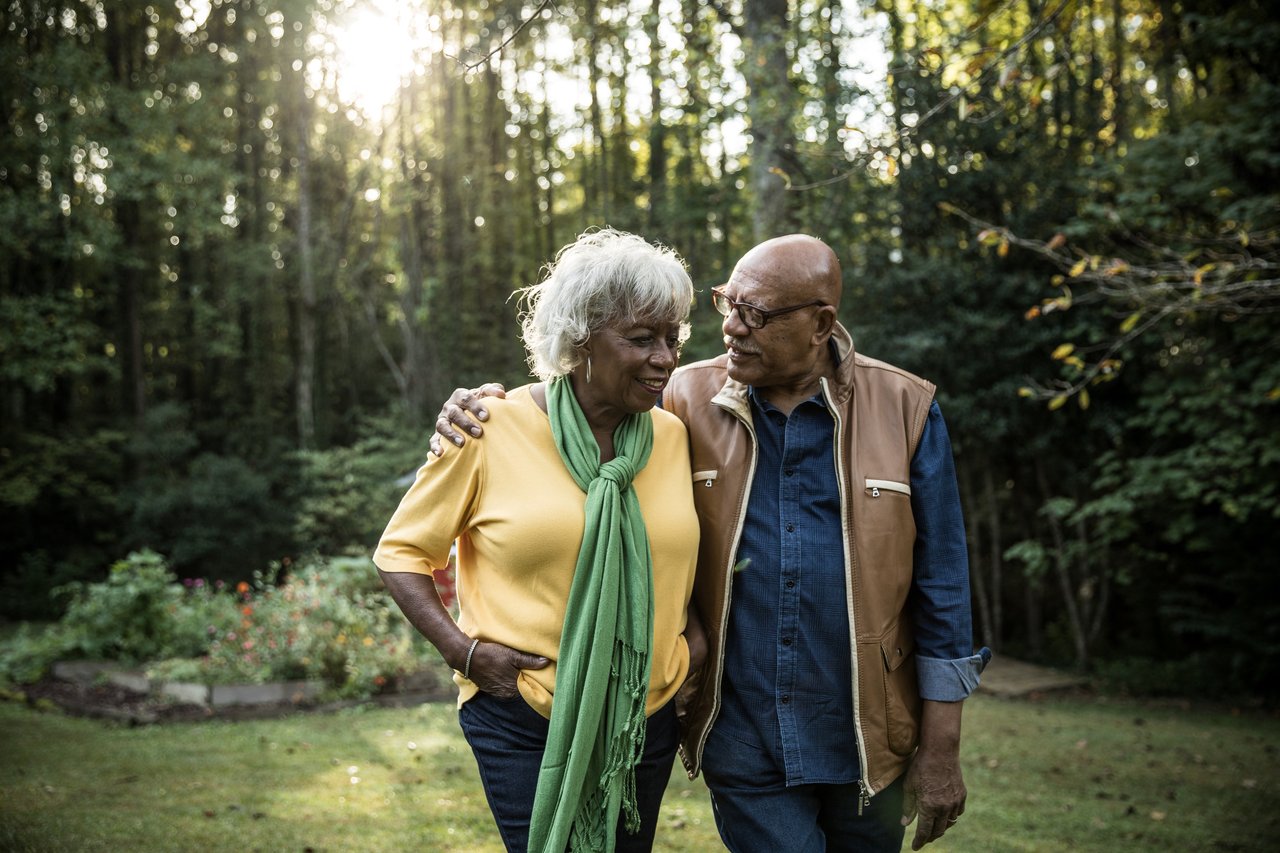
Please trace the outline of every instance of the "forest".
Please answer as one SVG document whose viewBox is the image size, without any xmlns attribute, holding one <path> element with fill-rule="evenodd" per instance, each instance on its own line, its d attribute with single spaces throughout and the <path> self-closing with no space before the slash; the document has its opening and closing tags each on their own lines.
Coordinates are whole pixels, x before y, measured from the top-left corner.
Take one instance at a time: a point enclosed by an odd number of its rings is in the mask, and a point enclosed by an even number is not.
<svg viewBox="0 0 1280 853">
<path fill-rule="evenodd" d="M 843 319 L 860 350 L 935 381 L 953 441 L 969 535 L 976 643 L 1013 656 L 1099 673 L 1136 692 L 1280 697 L 1280 589 L 1275 560 L 1280 516 L 1280 14 L 1264 0 L 287 0 L 1 0 L 0 38 L 0 618 L 11 621 L 57 617 L 66 583 L 101 578 L 111 563 L 144 546 L 162 554 L 180 576 L 234 581 L 317 554 L 367 555 L 424 453 L 437 409 L 454 387 L 529 381 L 512 296 L 582 230 L 607 224 L 673 247 L 686 259 L 698 293 L 684 362 L 718 354 L 721 334 L 709 294 L 750 246 L 773 235 L 803 231 L 828 241 L 844 265 Z"/>
</svg>

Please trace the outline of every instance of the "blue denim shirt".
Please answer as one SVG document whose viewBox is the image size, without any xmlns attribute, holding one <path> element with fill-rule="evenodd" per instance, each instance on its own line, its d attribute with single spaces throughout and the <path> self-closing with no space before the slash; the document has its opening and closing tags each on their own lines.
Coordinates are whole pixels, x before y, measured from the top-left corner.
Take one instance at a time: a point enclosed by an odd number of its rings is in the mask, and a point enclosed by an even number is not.
<svg viewBox="0 0 1280 853">
<path fill-rule="evenodd" d="M 832 466 L 835 421 L 820 394 L 800 404 L 787 416 L 754 393 L 750 394 L 759 455 L 740 543 L 727 630 L 722 707 L 711 736 L 751 746 L 788 785 L 856 782 L 860 776 L 852 702 L 852 679 L 839 490 Z M 948 435 L 939 407 L 934 402 L 911 468 L 912 506 L 918 523 L 912 601 L 921 697 L 950 702 L 966 697 L 976 686 L 985 658 L 973 654 L 965 536 Z"/>
</svg>

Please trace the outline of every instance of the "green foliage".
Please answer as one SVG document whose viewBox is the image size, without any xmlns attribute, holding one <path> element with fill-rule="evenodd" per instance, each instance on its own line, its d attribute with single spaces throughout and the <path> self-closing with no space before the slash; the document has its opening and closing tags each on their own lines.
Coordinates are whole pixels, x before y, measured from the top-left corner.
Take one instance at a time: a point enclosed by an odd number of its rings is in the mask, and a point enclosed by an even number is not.
<svg viewBox="0 0 1280 853">
<path fill-rule="evenodd" d="M 71 603 L 63 620 L 37 630 L 24 626 L 0 645 L 0 680 L 22 683 L 38 680 L 56 660 L 83 658 L 112 661 L 127 665 L 146 663 L 150 677 L 161 680 L 191 680 L 211 684 L 254 683 L 301 679 L 323 680 L 331 696 L 366 697 L 378 692 L 399 676 L 418 671 L 435 653 L 401 615 L 367 558 L 319 559 L 295 570 L 281 583 L 274 582 L 280 567 L 234 585 L 189 578 L 179 584 L 161 557 L 153 552 L 139 552 L 113 566 L 107 581 L 70 586 Z"/>
<path fill-rule="evenodd" d="M 107 361 L 99 346 L 95 347 L 95 327 L 85 315 L 86 307 L 83 296 L 71 294 L 40 294 L 0 299 L 0 380 L 23 387 L 32 392 L 52 391 L 58 381 L 106 372 Z"/>
<path fill-rule="evenodd" d="M 190 622 L 176 617 L 184 594 L 162 557 L 158 553 L 143 550 L 130 555 L 112 566 L 105 581 L 92 584 L 73 584 L 66 588 L 71 600 L 61 624 L 68 632 L 71 642 L 69 652 L 88 659 L 107 659 L 134 664 L 160 656 L 195 651 L 203 645 L 203 638 Z"/>
<path fill-rule="evenodd" d="M 0 576 L 0 615 L 12 619 L 50 618 L 62 612 L 58 602 L 50 595 L 50 590 L 68 582 L 100 577 L 104 566 L 122 551 L 120 533 L 123 524 L 119 497 L 113 489 L 120 478 L 123 435 L 114 430 L 105 429 L 91 432 L 68 430 L 54 434 L 32 431 L 0 438 L 0 561 L 6 568 Z"/>
<path fill-rule="evenodd" d="M 400 614 L 367 558 L 336 558 L 315 562 L 297 570 L 278 586 L 261 574 L 253 585 L 241 583 L 220 598 L 221 610 L 209 623 L 200 658 L 160 661 L 148 669 L 154 679 L 197 675 L 196 681 L 214 684 L 247 683 L 302 679 L 322 679 L 333 696 L 366 697 L 380 691 L 394 678 L 419 669 L 431 650 Z"/>
<path fill-rule="evenodd" d="M 153 548 L 165 554 L 179 573 L 229 579 L 245 576 L 246 566 L 265 564 L 267 555 L 286 553 L 291 544 L 287 534 L 289 513 L 272 478 L 281 471 L 267 459 L 259 459 L 256 463 L 237 455 L 196 452 L 201 443 L 189 424 L 190 412 L 178 403 L 153 407 L 129 445 L 130 456 L 140 475 L 123 496 L 131 508 L 128 538 L 132 545 Z"/>
<path fill-rule="evenodd" d="M 336 554 L 355 547 L 367 553 L 372 549 L 407 487 L 401 479 L 425 461 L 428 437 L 420 430 L 408 429 L 392 420 L 369 421 L 362 429 L 360 436 L 352 445 L 299 453 L 297 495 L 293 505 L 294 540 L 305 553 Z"/>
</svg>

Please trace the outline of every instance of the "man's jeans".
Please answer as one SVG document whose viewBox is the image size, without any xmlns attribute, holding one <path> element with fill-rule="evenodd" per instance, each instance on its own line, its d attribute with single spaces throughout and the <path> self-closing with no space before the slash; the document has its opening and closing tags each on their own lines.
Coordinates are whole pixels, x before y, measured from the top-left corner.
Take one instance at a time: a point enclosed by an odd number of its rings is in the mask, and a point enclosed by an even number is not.
<svg viewBox="0 0 1280 853">
<path fill-rule="evenodd" d="M 905 833 L 901 824 L 903 776 L 880 792 L 859 812 L 859 784 L 809 784 L 786 787 L 785 778 L 757 748 L 716 733 L 713 728 L 704 753 L 703 774 L 711 793 L 716 825 L 727 848 L 734 853 L 817 853 L 845 851 L 898 853 Z"/>
<path fill-rule="evenodd" d="M 550 725 L 519 696 L 511 700 L 501 700 L 481 691 L 463 705 L 459 717 L 464 734 L 474 753 L 488 802 L 507 850 L 520 853 L 526 850 L 531 816 L 539 771 Z M 644 853 L 652 848 L 662 796 L 670 778 L 678 739 L 674 701 L 649 717 L 643 758 L 636 770 L 637 802 L 641 819 L 640 831 L 634 835 L 627 832 L 620 818 L 617 834 L 617 852 Z"/>
</svg>

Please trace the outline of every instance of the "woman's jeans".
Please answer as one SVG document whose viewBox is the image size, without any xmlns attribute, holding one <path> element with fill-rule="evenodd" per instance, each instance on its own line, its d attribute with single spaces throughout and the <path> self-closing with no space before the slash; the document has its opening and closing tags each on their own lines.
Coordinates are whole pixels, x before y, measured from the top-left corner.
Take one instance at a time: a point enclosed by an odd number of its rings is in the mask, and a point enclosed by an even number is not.
<svg viewBox="0 0 1280 853">
<path fill-rule="evenodd" d="M 519 697 L 506 701 L 481 692 L 463 704 L 459 717 L 464 734 L 474 753 L 488 802 L 507 850 L 517 853 L 526 851 L 530 820 L 541 762 L 548 735 L 549 723 Z M 651 850 L 662 797 L 671 775 L 678 738 L 674 701 L 669 703 L 649 717 L 644 753 L 636 769 L 637 803 L 642 824 L 635 836 L 627 832 L 620 818 L 617 834 L 617 852 L 628 853 Z"/>
</svg>

